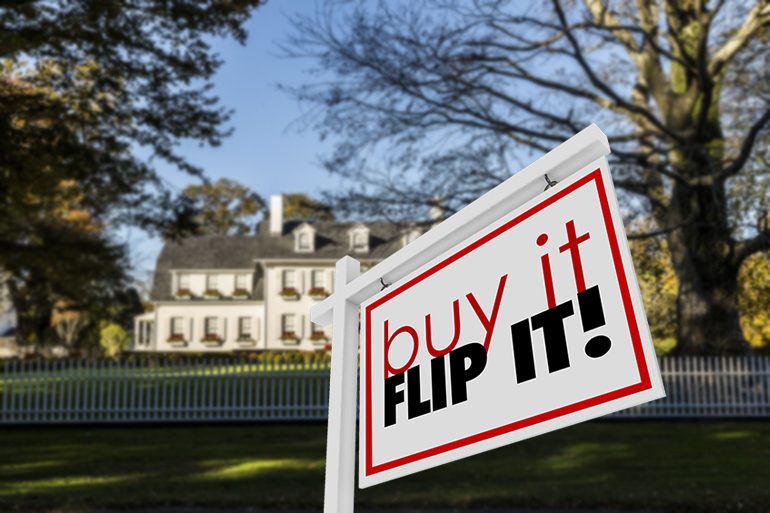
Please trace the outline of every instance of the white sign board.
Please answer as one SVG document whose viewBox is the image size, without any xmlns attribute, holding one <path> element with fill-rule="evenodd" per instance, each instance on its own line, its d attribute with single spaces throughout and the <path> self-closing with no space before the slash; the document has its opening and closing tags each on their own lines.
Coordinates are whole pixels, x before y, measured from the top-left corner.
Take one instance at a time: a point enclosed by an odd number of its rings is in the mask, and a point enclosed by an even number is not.
<svg viewBox="0 0 770 513">
<path fill-rule="evenodd" d="M 602 157 L 385 289 L 361 304 L 361 384 L 359 486 L 366 487 L 665 396 L 626 238 L 606 159 Z"/>
</svg>

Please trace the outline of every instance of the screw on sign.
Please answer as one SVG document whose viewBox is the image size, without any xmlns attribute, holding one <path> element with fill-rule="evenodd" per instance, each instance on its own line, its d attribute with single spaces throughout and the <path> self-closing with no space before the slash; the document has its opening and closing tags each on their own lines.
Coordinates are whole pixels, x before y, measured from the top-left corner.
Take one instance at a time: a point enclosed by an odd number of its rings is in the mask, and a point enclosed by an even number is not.
<svg viewBox="0 0 770 513">
<path fill-rule="evenodd" d="M 361 391 L 359 486 L 366 487 L 665 396 L 606 159 L 609 148 L 603 134 L 593 125 L 355 280 L 338 286 L 336 294 L 312 309 L 311 320 L 323 325 L 331 320 L 331 310 L 361 304 Z M 355 404 L 338 403 L 333 383 L 330 398 L 330 440 L 327 459 L 326 510 L 352 511 L 352 492 L 346 479 L 355 458 L 331 440 L 339 438 L 334 422 L 355 426 Z M 335 353 L 343 343 L 350 352 L 344 371 L 349 382 L 355 383 L 357 341 L 346 327 L 347 337 L 332 340 L 332 382 L 341 366 L 335 367 Z M 543 192 L 542 179 L 547 173 L 549 187 Z"/>
</svg>

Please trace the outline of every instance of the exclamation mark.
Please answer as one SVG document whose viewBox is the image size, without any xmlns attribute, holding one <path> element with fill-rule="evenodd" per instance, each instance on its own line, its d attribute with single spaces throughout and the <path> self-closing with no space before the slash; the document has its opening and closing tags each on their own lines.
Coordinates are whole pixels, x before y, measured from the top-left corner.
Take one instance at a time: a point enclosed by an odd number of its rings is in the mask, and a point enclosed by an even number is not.
<svg viewBox="0 0 770 513">
<path fill-rule="evenodd" d="M 578 301 L 583 330 L 587 332 L 605 325 L 606 324 L 601 297 L 598 285 L 596 285 L 578 293 Z M 591 338 L 585 347 L 585 351 L 586 355 L 592 358 L 599 358 L 607 354 L 611 347 L 611 341 L 606 335 L 598 335 Z"/>
</svg>

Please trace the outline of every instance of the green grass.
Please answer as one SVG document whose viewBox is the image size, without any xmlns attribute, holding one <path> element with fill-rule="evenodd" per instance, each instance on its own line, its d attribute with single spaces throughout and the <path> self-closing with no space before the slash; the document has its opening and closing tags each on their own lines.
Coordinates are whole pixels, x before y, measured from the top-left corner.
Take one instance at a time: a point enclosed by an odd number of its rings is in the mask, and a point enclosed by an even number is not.
<svg viewBox="0 0 770 513">
<path fill-rule="evenodd" d="M 694 422 L 589 422 L 356 492 L 357 507 L 609 507 L 635 509 L 656 508 L 671 511 L 719 511 L 764 512 L 770 511 L 770 422 L 718 423 Z M 322 508 L 326 433 L 321 425 L 257 425 L 253 426 L 88 428 L 3 430 L 0 439 L 0 510 L 73 510 L 165 506 L 196 506 L 290 508 Z"/>
</svg>

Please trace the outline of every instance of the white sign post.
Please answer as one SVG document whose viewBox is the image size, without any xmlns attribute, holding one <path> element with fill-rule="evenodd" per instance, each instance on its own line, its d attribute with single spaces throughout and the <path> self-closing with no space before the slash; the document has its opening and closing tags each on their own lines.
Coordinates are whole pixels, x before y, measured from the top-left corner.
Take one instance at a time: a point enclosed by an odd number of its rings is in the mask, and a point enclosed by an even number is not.
<svg viewBox="0 0 770 513">
<path fill-rule="evenodd" d="M 311 310 L 311 321 L 324 325 L 334 319 L 333 345 L 325 512 L 352 512 L 354 458 L 352 454 L 354 419 L 358 308 L 361 304 L 361 412 L 359 486 L 366 487 L 664 396 L 664 392 L 605 156 L 610 151 L 605 136 L 594 124 L 358 278 L 339 281 L 335 294 Z M 339 389 L 341 381 L 350 382 L 353 390 Z M 337 265 L 342 269 L 353 260 L 346 257 Z M 381 292 L 380 279 L 393 285 Z M 338 358 L 349 350 L 353 357 Z M 544 191 L 544 185 L 560 182 Z"/>
</svg>

